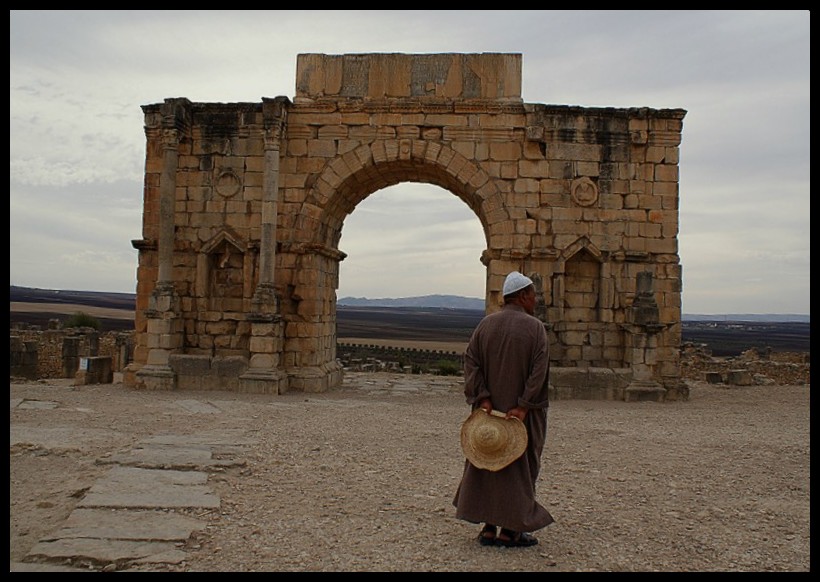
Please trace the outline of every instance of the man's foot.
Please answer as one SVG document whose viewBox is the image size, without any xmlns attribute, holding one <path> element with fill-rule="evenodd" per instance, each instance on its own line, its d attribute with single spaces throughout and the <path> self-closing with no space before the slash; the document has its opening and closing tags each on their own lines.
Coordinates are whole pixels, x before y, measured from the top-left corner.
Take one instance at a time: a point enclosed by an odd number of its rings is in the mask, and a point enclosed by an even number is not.
<svg viewBox="0 0 820 582">
<path fill-rule="evenodd" d="M 495 544 L 499 546 L 508 547 L 526 547 L 533 546 L 538 544 L 538 539 L 526 532 L 518 532 L 504 528 L 502 528 L 500 532 L 495 538 Z"/>
<path fill-rule="evenodd" d="M 484 546 L 490 546 L 495 545 L 496 539 L 496 534 L 497 530 L 496 526 L 489 524 L 485 524 L 480 533 L 478 537 L 479 543 Z"/>
</svg>

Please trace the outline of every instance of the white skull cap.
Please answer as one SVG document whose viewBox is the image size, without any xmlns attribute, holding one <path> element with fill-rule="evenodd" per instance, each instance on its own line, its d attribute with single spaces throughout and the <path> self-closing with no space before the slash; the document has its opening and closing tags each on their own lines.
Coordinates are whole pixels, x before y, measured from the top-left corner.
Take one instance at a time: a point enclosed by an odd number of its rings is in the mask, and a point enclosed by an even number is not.
<svg viewBox="0 0 820 582">
<path fill-rule="evenodd" d="M 503 285 L 503 295 L 506 296 L 516 292 L 528 286 L 533 284 L 533 281 L 529 278 L 517 271 L 513 271 L 507 275 Z"/>
</svg>

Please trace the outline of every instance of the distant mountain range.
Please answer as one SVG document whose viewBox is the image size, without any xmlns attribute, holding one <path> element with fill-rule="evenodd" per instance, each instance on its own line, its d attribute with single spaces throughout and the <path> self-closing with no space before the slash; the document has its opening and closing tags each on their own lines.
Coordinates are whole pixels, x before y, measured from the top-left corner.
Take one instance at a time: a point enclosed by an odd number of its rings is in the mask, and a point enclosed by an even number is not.
<svg viewBox="0 0 820 582">
<path fill-rule="evenodd" d="M 484 312 L 485 306 L 484 299 L 450 295 L 426 295 L 417 297 L 395 298 L 386 298 L 370 299 L 363 297 L 345 297 L 337 300 L 337 306 L 358 307 L 412 307 L 458 309 L 479 310 Z"/>
<path fill-rule="evenodd" d="M 714 314 L 710 315 L 704 314 L 682 314 L 682 321 L 721 322 L 760 322 L 783 323 L 810 323 L 810 315 L 796 314 Z"/>
<path fill-rule="evenodd" d="M 40 302 L 86 304 L 113 308 L 134 309 L 136 295 L 131 293 L 114 293 L 87 291 L 55 290 L 22 287 L 10 285 L 10 302 Z M 452 295 L 434 294 L 422 296 L 399 298 L 388 298 L 344 297 L 337 300 L 337 305 L 341 307 L 423 308 L 457 309 L 485 311 L 485 299 Z M 810 323 L 810 315 L 806 314 L 683 314 L 682 321 L 727 322 L 725 321 L 752 322 Z"/>
</svg>

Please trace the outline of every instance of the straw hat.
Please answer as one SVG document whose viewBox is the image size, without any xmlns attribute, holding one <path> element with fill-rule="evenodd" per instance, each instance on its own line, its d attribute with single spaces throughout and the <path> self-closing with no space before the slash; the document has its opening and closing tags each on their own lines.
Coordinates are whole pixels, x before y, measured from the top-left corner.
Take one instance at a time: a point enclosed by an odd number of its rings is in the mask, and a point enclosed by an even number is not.
<svg viewBox="0 0 820 582">
<path fill-rule="evenodd" d="M 505 413 L 494 410 L 489 413 L 478 407 L 461 426 L 461 445 L 465 456 L 475 467 L 492 471 L 499 471 L 520 457 L 524 452 L 527 446 L 527 432 L 523 422 L 516 418 L 505 419 Z"/>
</svg>

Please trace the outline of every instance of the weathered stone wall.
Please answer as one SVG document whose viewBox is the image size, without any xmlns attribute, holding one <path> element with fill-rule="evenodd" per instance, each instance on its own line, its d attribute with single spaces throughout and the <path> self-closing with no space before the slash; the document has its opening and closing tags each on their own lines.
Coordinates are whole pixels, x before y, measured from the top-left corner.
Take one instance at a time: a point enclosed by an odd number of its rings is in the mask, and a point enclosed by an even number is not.
<svg viewBox="0 0 820 582">
<path fill-rule="evenodd" d="M 17 375 L 28 378 L 74 378 L 79 368 L 81 358 L 100 356 L 107 356 L 111 358 L 113 371 L 121 372 L 130 362 L 134 336 L 133 332 L 112 332 L 100 333 L 91 329 L 75 329 L 45 330 L 16 328 L 10 330 L 11 360 L 15 362 L 15 352 L 19 352 L 21 344 L 25 344 L 29 362 L 36 362 L 35 366 L 29 366 L 28 373 L 21 369 L 16 370 L 12 365 L 11 376 Z"/>
<path fill-rule="evenodd" d="M 753 385 L 791 385 L 810 384 L 810 352 L 779 352 L 759 351 L 754 348 L 747 350 L 737 357 L 713 357 L 710 350 L 703 346 L 687 343 L 682 346 L 681 355 L 682 378 L 712 383 L 732 385 L 736 384 L 734 371 L 746 371 Z"/>
<path fill-rule="evenodd" d="M 682 273 L 678 255 L 678 164 L 684 110 L 591 108 L 522 103 L 520 54 L 367 55 L 298 55 L 295 98 L 263 99 L 261 103 L 195 103 L 179 98 L 143 107 L 147 137 L 143 237 L 133 243 L 139 250 L 135 355 L 129 384 L 158 389 L 175 388 L 175 369 L 184 358 L 241 359 L 239 389 L 266 391 L 323 391 L 342 382 L 336 355 L 336 292 L 343 253 L 339 246 L 343 221 L 369 194 L 404 181 L 440 185 L 467 204 L 482 225 L 488 245 L 477 267 L 487 270 L 486 311 L 499 309 L 502 280 L 513 269 L 538 279 L 539 298 L 550 335 L 553 364 L 562 367 L 630 369 L 641 390 L 672 399 L 679 396 Z"/>
<path fill-rule="evenodd" d="M 386 368 L 407 371 L 417 370 L 421 372 L 437 373 L 436 366 L 440 361 L 446 361 L 449 367 L 457 368 L 460 373 L 463 369 L 463 354 L 458 352 L 441 350 L 430 350 L 406 347 L 396 347 L 372 344 L 365 344 L 338 342 L 337 347 L 338 358 L 343 367 L 358 370 L 379 369 Z M 366 366 L 375 362 L 375 366 Z"/>
<path fill-rule="evenodd" d="M 18 336 L 10 335 L 10 376 L 34 379 L 38 378 L 38 354 L 36 342 L 26 341 Z"/>
</svg>

